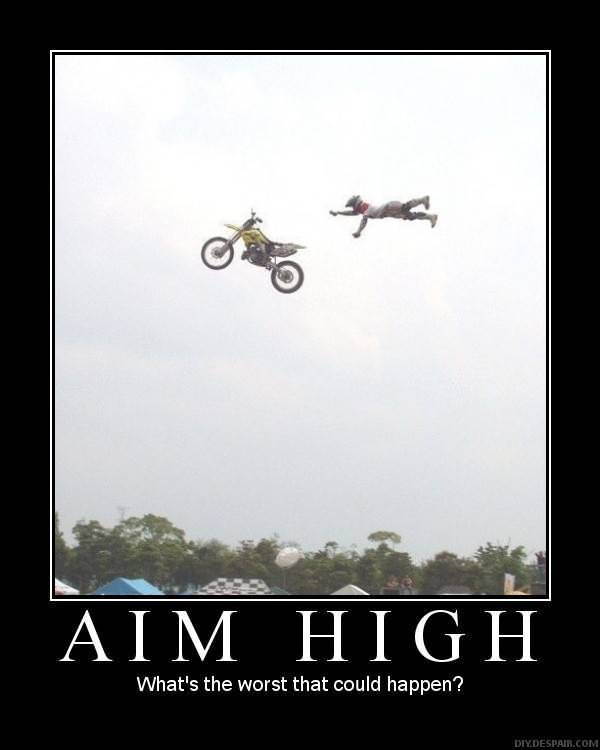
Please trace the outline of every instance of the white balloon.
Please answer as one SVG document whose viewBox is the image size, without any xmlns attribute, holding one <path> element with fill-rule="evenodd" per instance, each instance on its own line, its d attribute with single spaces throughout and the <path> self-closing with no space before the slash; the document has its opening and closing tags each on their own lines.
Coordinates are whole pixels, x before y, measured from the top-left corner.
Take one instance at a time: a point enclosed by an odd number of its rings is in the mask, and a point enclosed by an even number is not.
<svg viewBox="0 0 600 750">
<path fill-rule="evenodd" d="M 275 561 L 278 566 L 282 568 L 287 568 L 292 566 L 297 563 L 302 556 L 302 553 L 297 548 L 291 547 L 285 547 L 277 555 Z"/>
</svg>

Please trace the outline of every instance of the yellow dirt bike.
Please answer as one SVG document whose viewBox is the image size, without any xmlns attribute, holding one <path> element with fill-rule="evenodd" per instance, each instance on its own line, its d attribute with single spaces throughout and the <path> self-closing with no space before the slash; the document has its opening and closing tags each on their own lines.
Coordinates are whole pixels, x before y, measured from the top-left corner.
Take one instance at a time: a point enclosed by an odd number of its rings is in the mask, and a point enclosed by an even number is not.
<svg viewBox="0 0 600 750">
<path fill-rule="evenodd" d="M 280 243 L 269 240 L 260 229 L 255 228 L 256 224 L 263 222 L 252 209 L 250 218 L 240 227 L 229 224 L 224 225 L 235 232 L 231 238 L 213 237 L 204 244 L 201 251 L 201 258 L 205 265 L 214 270 L 220 270 L 227 267 L 232 262 L 234 255 L 233 246 L 241 238 L 246 246 L 240 258 L 254 265 L 262 267 L 271 272 L 271 280 L 274 287 L 282 293 L 291 293 L 296 291 L 303 285 L 304 275 L 302 268 L 293 261 L 276 261 L 275 258 L 285 258 L 305 247 L 294 243 Z"/>
</svg>

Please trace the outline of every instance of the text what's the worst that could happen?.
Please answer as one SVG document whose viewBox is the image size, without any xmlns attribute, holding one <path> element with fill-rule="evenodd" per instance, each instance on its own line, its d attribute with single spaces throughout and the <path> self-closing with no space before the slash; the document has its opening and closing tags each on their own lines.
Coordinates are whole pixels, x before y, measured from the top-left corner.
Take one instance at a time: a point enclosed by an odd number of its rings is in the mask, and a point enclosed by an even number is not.
<svg viewBox="0 0 600 750">
<path fill-rule="evenodd" d="M 306 693 L 323 693 L 327 692 L 342 693 L 368 692 L 379 693 L 402 693 L 410 695 L 421 695 L 432 692 L 454 693 L 462 691 L 463 678 L 457 675 L 447 679 L 398 679 L 388 675 L 373 675 L 349 679 L 334 679 L 324 676 L 313 679 L 295 675 L 268 679 L 239 678 L 234 680 L 217 678 L 213 675 L 205 675 L 199 678 L 192 678 L 188 674 L 174 679 L 165 679 L 157 675 L 136 676 L 138 691 L 144 693 L 182 692 L 199 693 L 281 693 L 285 692 Z"/>
</svg>

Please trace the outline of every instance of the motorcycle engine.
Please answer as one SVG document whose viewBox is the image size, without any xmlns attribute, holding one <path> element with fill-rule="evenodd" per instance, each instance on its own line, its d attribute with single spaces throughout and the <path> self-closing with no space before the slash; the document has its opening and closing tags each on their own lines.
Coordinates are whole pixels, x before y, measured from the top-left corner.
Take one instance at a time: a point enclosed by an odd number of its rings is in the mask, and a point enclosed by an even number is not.
<svg viewBox="0 0 600 750">
<path fill-rule="evenodd" d="M 268 256 L 260 247 L 259 245 L 253 244 L 247 248 L 247 255 L 249 262 L 258 265 L 264 266 L 267 262 Z"/>
</svg>

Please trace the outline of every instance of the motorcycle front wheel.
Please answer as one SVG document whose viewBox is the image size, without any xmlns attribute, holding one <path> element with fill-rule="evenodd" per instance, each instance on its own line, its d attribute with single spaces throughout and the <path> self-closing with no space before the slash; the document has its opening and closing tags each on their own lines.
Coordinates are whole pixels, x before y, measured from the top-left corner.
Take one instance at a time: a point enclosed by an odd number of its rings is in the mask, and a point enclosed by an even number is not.
<svg viewBox="0 0 600 750">
<path fill-rule="evenodd" d="M 234 256 L 233 251 L 233 247 L 228 244 L 227 238 L 217 237 L 213 237 L 206 242 L 202 248 L 201 253 L 201 258 L 205 265 L 214 270 L 220 270 L 227 267 L 232 261 Z"/>
<path fill-rule="evenodd" d="M 302 286 L 304 279 L 304 274 L 302 268 L 296 263 L 292 261 L 284 261 L 271 271 L 271 280 L 274 287 L 279 291 L 283 293 L 292 293 L 296 291 Z"/>
</svg>

